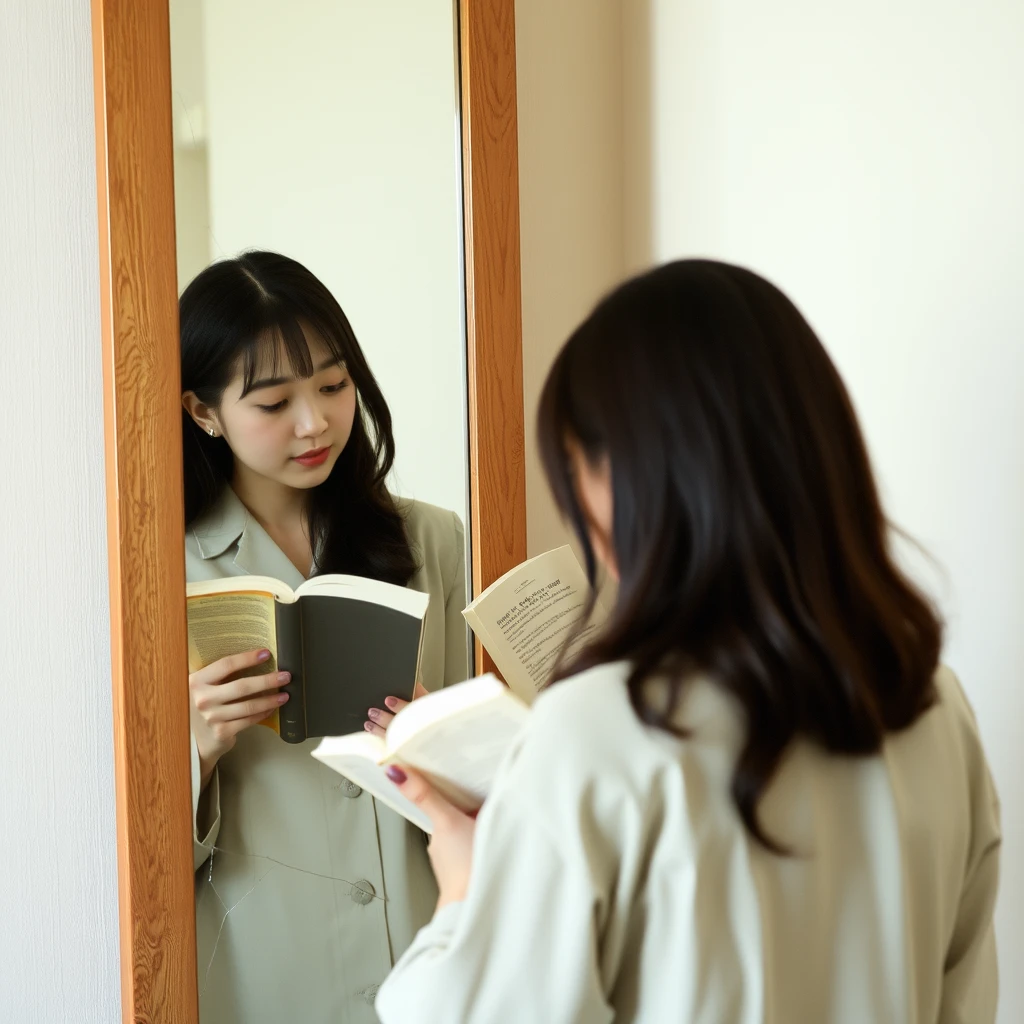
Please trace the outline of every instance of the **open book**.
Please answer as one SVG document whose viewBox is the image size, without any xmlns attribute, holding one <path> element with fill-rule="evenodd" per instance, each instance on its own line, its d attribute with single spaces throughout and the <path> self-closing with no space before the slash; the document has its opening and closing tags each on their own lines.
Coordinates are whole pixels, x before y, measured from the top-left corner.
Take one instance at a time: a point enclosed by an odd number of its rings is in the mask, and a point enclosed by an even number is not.
<svg viewBox="0 0 1024 1024">
<path fill-rule="evenodd" d="M 481 593 L 462 613 L 513 692 L 526 703 L 531 703 L 540 689 L 548 682 L 564 644 L 582 622 L 591 591 L 589 581 L 570 547 L 566 545 L 531 558 L 508 572 Z M 606 611 L 600 600 L 594 614 L 573 639 L 565 653 L 570 659 L 591 639 L 602 624 Z"/>
<path fill-rule="evenodd" d="M 370 706 L 382 707 L 386 695 L 411 698 L 418 676 L 424 619 L 429 595 L 399 586 L 354 576 L 328 575 L 311 578 L 294 590 L 280 581 L 266 577 L 245 575 L 186 585 L 190 673 L 228 655 L 264 648 L 271 652 L 271 659 L 260 668 L 260 672 L 290 671 L 289 701 L 264 722 L 288 742 L 297 743 L 312 737 L 342 734 L 361 727 Z"/>
<path fill-rule="evenodd" d="M 436 788 L 461 809 L 471 813 L 479 808 L 488 794 L 501 761 L 520 734 L 529 711 L 495 676 L 488 674 L 419 697 L 398 712 L 382 738 L 366 732 L 322 739 L 312 755 L 362 788 L 428 833 L 432 831 L 431 820 L 386 777 L 385 767 L 390 764 L 406 765 L 425 774 Z"/>
</svg>

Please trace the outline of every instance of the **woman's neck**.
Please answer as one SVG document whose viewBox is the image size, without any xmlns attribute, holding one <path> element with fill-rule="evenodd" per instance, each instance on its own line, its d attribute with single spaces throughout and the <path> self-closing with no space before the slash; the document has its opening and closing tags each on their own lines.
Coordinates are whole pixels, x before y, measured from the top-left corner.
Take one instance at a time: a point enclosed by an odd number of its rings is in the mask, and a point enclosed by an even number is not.
<svg viewBox="0 0 1024 1024">
<path fill-rule="evenodd" d="M 307 496 L 306 492 L 284 486 L 254 475 L 236 472 L 231 486 L 249 512 L 302 576 L 308 578 L 314 568 L 313 554 L 305 512 Z"/>
<path fill-rule="evenodd" d="M 248 510 L 264 528 L 270 528 L 276 531 L 291 531 L 298 527 L 304 528 L 308 494 L 303 491 L 243 471 L 239 472 L 237 468 L 231 483 L 232 489 Z"/>
</svg>

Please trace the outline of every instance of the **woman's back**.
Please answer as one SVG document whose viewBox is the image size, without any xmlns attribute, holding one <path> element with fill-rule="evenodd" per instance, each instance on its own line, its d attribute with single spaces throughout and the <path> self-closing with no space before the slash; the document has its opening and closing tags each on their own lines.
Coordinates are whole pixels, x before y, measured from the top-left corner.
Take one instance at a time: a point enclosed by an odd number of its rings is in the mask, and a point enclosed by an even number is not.
<svg viewBox="0 0 1024 1024">
<path fill-rule="evenodd" d="M 614 608 L 583 650 L 569 655 L 540 699 L 522 748 L 480 818 L 468 873 L 464 869 L 466 824 L 434 804 L 444 828 L 435 831 L 442 908 L 380 990 L 387 1022 L 456 1020 L 635 1021 L 698 1024 L 993 1024 L 996 993 L 992 911 L 998 875 L 999 811 L 971 714 L 953 676 L 940 667 L 944 627 L 936 608 L 894 557 L 891 533 L 850 396 L 824 347 L 798 309 L 780 290 L 749 270 L 707 260 L 682 260 L 628 280 L 598 304 L 556 357 L 542 393 L 536 426 L 544 468 L 558 507 L 573 526 L 595 584 L 598 564 L 617 582 Z M 500 973 L 523 963 L 535 987 L 512 986 Z M 424 1014 L 423 990 L 446 999 Z"/>
<path fill-rule="evenodd" d="M 730 777 L 744 730 L 740 715 L 718 688 L 697 681 L 689 690 L 678 722 L 693 732 L 683 741 L 640 723 L 629 704 L 624 663 L 595 668 L 546 691 L 535 705 L 527 735 L 477 821 L 473 885 L 439 963 L 430 954 L 430 926 L 416 942 L 423 953 L 416 1020 L 435 1021 L 521 1020 L 683 1022 L 690 1024 L 900 1024 L 992 1021 L 997 997 L 991 911 L 997 880 L 999 827 L 995 797 L 971 713 L 953 674 L 939 670 L 939 702 L 908 730 L 888 737 L 879 756 L 859 758 L 830 755 L 803 741 L 793 744 L 760 803 L 760 816 L 767 836 L 793 852 L 783 857 L 764 848 L 745 828 L 730 797 Z M 481 968 L 502 949 L 533 952 L 514 968 L 524 979 L 512 1008 L 504 979 Z M 427 974 L 436 971 L 437 983 L 423 1000 Z"/>
</svg>

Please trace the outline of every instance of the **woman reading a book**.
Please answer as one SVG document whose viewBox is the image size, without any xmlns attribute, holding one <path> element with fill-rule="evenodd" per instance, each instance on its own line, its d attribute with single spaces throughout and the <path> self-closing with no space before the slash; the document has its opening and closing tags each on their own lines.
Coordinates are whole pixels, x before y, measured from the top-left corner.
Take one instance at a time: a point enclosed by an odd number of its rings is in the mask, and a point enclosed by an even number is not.
<svg viewBox="0 0 1024 1024">
<path fill-rule="evenodd" d="M 185 473 L 186 567 L 189 582 L 247 574 L 273 577 L 295 588 L 313 574 L 344 573 L 407 586 L 430 594 L 422 641 L 421 680 L 428 690 L 466 678 L 464 531 L 456 514 L 418 502 L 397 500 L 384 487 L 395 454 L 390 413 L 343 311 L 326 287 L 300 263 L 273 253 L 254 252 L 207 267 L 186 289 L 180 301 Z M 437 896 L 423 833 L 309 756 L 316 739 L 290 745 L 261 723 L 285 704 L 287 678 L 265 674 L 269 652 L 259 650 L 215 662 L 190 676 L 199 984 L 203 1024 L 371 1023 L 376 988 L 432 910 Z M 386 708 L 368 709 L 367 729 L 380 732 L 392 715 Z M 343 657 L 337 664 L 338 686 L 346 685 Z M 405 702 L 391 698 L 391 712 Z"/>
<path fill-rule="evenodd" d="M 647 273 L 612 292 L 575 332 L 553 365 L 541 398 L 537 431 L 548 480 L 586 555 L 591 579 L 599 563 L 618 581 L 615 606 L 602 630 L 539 696 L 476 821 L 457 812 L 412 771 L 392 765 L 391 776 L 434 822 L 430 853 L 441 891 L 437 911 L 383 985 L 376 1006 L 385 1024 L 482 1024 L 500 1021 L 785 1024 L 992 1024 L 996 1015 L 996 964 L 992 922 L 1001 842 L 998 805 L 972 712 L 954 675 L 939 664 L 943 630 L 934 608 L 896 564 L 864 441 L 843 382 L 809 325 L 782 292 L 751 272 L 711 261 L 683 261 Z"/>
</svg>

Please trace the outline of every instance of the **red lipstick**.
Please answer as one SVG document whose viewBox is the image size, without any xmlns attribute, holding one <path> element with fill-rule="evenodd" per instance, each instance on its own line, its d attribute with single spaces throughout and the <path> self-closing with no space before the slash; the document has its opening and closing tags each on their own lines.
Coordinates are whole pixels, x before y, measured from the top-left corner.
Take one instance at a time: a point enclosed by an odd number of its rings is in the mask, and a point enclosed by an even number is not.
<svg viewBox="0 0 1024 1024">
<path fill-rule="evenodd" d="M 310 450 L 294 458 L 295 461 L 306 467 L 316 467 L 322 465 L 328 458 L 330 451 L 330 446 Z"/>
</svg>

